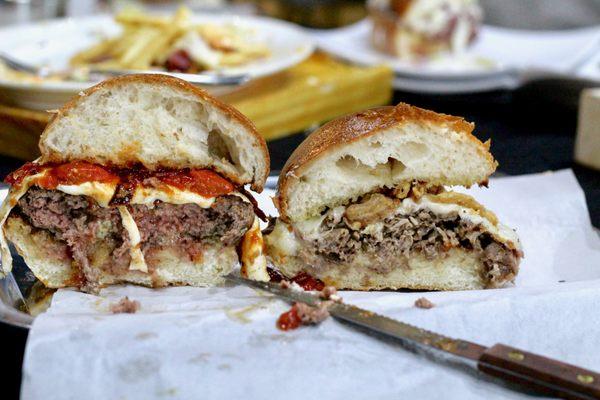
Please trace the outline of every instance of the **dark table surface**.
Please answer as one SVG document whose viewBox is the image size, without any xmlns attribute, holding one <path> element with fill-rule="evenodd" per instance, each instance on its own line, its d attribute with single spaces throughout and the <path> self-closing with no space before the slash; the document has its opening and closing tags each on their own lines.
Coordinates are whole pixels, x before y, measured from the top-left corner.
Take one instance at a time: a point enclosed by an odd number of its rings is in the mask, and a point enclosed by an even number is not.
<svg viewBox="0 0 600 400">
<path fill-rule="evenodd" d="M 573 151 L 576 128 L 577 113 L 574 105 L 559 104 L 547 92 L 535 87 L 531 87 L 514 92 L 492 92 L 480 94 L 453 96 L 423 96 L 397 92 L 394 97 L 395 102 L 403 101 L 422 107 L 445 113 L 464 116 L 468 120 L 476 123 L 476 135 L 483 140 L 492 139 L 492 152 L 500 164 L 498 171 L 510 175 L 533 173 L 568 168 L 572 168 L 585 192 L 592 221 L 596 227 L 600 227 L 600 172 L 576 165 L 573 161 Z M 2 398 L 18 398 L 22 360 L 27 335 L 27 331 L 0 323 L 0 343 L 2 343 L 2 364 L 9 374 L 0 374 Z M 303 139 L 305 135 L 300 134 L 269 143 L 273 171 L 281 169 L 290 153 Z M 0 157 L 0 177 L 19 166 L 22 161 Z"/>
</svg>

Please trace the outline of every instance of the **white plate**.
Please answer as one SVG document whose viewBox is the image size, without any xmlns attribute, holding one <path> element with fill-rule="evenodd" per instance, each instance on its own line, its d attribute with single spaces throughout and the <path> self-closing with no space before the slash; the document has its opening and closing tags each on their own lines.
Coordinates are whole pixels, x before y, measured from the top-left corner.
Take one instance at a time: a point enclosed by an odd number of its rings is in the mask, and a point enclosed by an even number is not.
<svg viewBox="0 0 600 400">
<path fill-rule="evenodd" d="M 398 89 L 430 93 L 453 93 L 479 91 L 501 88 L 513 88 L 519 84 L 518 73 L 528 69 L 536 69 L 558 73 L 575 73 L 580 65 L 600 49 L 600 28 L 596 27 L 564 31 L 536 31 L 514 30 L 489 26 L 483 26 L 479 37 L 472 47 L 463 54 L 442 56 L 427 62 L 413 63 L 399 60 L 376 50 L 370 43 L 371 21 L 363 20 L 351 26 L 330 31 L 312 31 L 313 35 L 320 48 L 335 56 L 360 65 L 370 65 L 389 64 L 397 76 L 393 86 Z"/>
<path fill-rule="evenodd" d="M 58 69 L 67 67 L 70 57 L 79 51 L 94 44 L 103 37 L 113 36 L 119 34 L 120 28 L 110 15 L 72 19 L 60 19 L 15 27 L 0 29 L 0 52 L 5 52 L 21 61 L 38 66 L 45 65 Z M 267 44 L 271 51 L 271 56 L 238 67 L 221 69 L 221 73 L 230 75 L 247 74 L 253 78 L 270 75 L 295 65 L 308 57 L 314 51 L 314 41 L 301 28 L 286 22 L 263 17 L 223 15 L 194 15 L 193 20 L 198 23 L 233 24 L 247 29 L 255 35 L 256 39 Z M 41 110 L 59 107 L 72 96 L 93 84 L 88 82 L 49 82 L 35 83 L 0 80 L 0 96 L 13 104 L 27 108 Z"/>
</svg>

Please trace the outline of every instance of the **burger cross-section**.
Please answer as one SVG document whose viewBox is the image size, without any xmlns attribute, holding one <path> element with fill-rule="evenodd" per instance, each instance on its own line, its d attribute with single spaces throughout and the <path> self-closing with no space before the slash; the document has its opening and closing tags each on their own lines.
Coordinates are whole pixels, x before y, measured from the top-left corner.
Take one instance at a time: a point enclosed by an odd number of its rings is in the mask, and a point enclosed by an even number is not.
<svg viewBox="0 0 600 400">
<path fill-rule="evenodd" d="M 2 209 L 3 228 L 1 238 L 4 272 L 10 271 L 10 254 L 6 241 L 13 243 L 37 278 L 47 286 L 54 288 L 71 286 L 90 291 L 115 283 L 133 283 L 156 287 L 171 285 L 216 285 L 241 262 L 243 275 L 261 280 L 268 278 L 261 236 L 254 198 L 243 186 L 247 183 L 260 192 L 268 175 L 269 158 L 264 141 L 250 121 L 238 112 L 191 85 L 176 79 L 162 76 L 140 75 L 109 80 L 82 93 L 58 112 L 40 140 L 41 158 L 25 165 L 6 178 L 12 187 Z"/>
</svg>

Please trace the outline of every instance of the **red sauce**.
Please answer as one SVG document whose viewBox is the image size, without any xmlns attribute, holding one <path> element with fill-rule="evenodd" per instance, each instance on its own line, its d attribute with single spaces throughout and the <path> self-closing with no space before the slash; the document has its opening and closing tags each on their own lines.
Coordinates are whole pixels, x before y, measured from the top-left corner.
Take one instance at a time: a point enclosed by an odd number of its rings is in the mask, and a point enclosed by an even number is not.
<svg viewBox="0 0 600 400">
<path fill-rule="evenodd" d="M 295 282 L 305 290 L 308 291 L 322 291 L 325 286 L 324 282 L 318 279 L 313 277 L 305 272 L 301 272 L 289 280 Z M 267 267 L 267 271 L 269 275 L 271 282 L 280 282 L 286 279 L 280 272 L 270 267 Z"/>
<path fill-rule="evenodd" d="M 18 169 L 8 175 L 3 181 L 14 186 L 20 185 L 24 179 L 28 176 L 38 173 L 45 168 L 45 167 L 33 162 L 28 162 Z"/>
<path fill-rule="evenodd" d="M 294 304 L 289 311 L 282 313 L 278 319 L 276 324 L 279 329 L 285 331 L 292 330 L 297 328 L 303 323 L 298 315 L 296 306 Z"/>
<path fill-rule="evenodd" d="M 119 177 L 106 168 L 101 166 L 83 161 L 76 161 L 62 164 L 50 164 L 42 165 L 35 163 L 27 163 L 17 170 L 10 174 L 5 178 L 5 182 L 17 186 L 21 184 L 26 177 L 45 171 L 47 171 L 45 175 L 36 182 L 40 187 L 47 189 L 55 189 L 59 184 L 70 185 L 74 185 L 92 181 L 110 183 L 115 183 L 119 181 Z"/>
<path fill-rule="evenodd" d="M 115 205 L 128 204 L 137 186 L 142 185 L 155 187 L 163 190 L 167 189 L 162 184 L 193 192 L 206 197 L 215 197 L 227 194 L 235 190 L 235 185 L 212 170 L 200 169 L 183 169 L 179 170 L 167 169 L 162 169 L 151 171 L 140 166 L 135 166 L 128 168 L 120 168 L 104 166 L 83 161 L 74 161 L 69 163 L 57 164 L 48 164 L 42 165 L 35 163 L 27 163 L 6 177 L 5 182 L 14 185 L 20 185 L 25 178 L 43 171 L 47 171 L 45 175 L 35 183 L 45 189 L 54 189 L 59 185 L 75 185 L 90 181 L 106 183 L 118 184 L 116 192 L 111 204 Z"/>
<path fill-rule="evenodd" d="M 268 222 L 268 218 L 264 212 L 259 208 L 257 200 L 255 199 L 253 195 L 242 186 L 242 187 L 239 188 L 240 193 L 247 197 L 252 204 L 256 215 L 260 219 L 265 222 Z"/>
<path fill-rule="evenodd" d="M 304 290 L 309 291 L 321 291 L 326 285 L 320 280 L 304 272 L 301 272 L 291 279 L 291 280 L 301 286 Z"/>
<path fill-rule="evenodd" d="M 182 190 L 186 190 L 194 192 L 206 197 L 215 197 L 229 193 L 235 189 L 234 185 L 226 179 L 211 170 L 199 169 L 193 169 L 189 170 L 172 170 L 155 172 L 154 176 L 164 183 Z"/>
<path fill-rule="evenodd" d="M 37 185 L 45 189 L 54 189 L 59 185 L 76 185 L 88 182 L 115 183 L 119 182 L 119 177 L 104 167 L 84 161 L 75 161 L 67 163 L 51 166 L 43 177 L 37 181 Z"/>
<path fill-rule="evenodd" d="M 267 272 L 269 275 L 271 283 L 272 282 L 278 283 L 282 281 L 284 278 L 278 271 L 270 267 L 267 267 Z"/>
<path fill-rule="evenodd" d="M 187 51 L 183 50 L 177 50 L 171 54 L 165 62 L 165 66 L 168 72 L 169 71 L 188 72 L 192 66 L 192 61 L 190 56 Z"/>
</svg>

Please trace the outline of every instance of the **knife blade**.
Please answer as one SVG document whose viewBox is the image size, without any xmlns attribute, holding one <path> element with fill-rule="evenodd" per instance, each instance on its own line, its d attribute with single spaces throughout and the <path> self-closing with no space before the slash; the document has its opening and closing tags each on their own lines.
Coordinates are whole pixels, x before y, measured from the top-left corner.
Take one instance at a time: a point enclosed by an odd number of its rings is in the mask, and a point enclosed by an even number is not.
<svg viewBox="0 0 600 400">
<path fill-rule="evenodd" d="M 132 74 L 157 74 L 166 75 L 185 80 L 196 85 L 219 86 L 234 86 L 241 85 L 248 82 L 251 78 L 248 74 L 243 74 L 229 75 L 216 72 L 201 73 L 197 74 L 175 72 L 156 70 L 137 70 L 117 69 L 93 68 L 88 72 L 92 75 L 98 75 L 105 78 Z"/>
<path fill-rule="evenodd" d="M 478 370 L 490 376 L 546 394 L 571 399 L 600 399 L 600 374 L 595 372 L 501 344 L 487 347 L 468 341 L 452 338 L 405 323 L 346 303 L 333 303 L 328 311 L 335 318 L 397 340 L 440 351 L 475 363 Z M 313 306 L 322 301 L 320 297 L 312 293 L 289 288 L 283 288 L 278 283 L 262 282 L 246 279 L 238 275 L 232 274 L 227 277 L 229 281 L 271 293 L 290 302 L 301 302 Z"/>
</svg>

